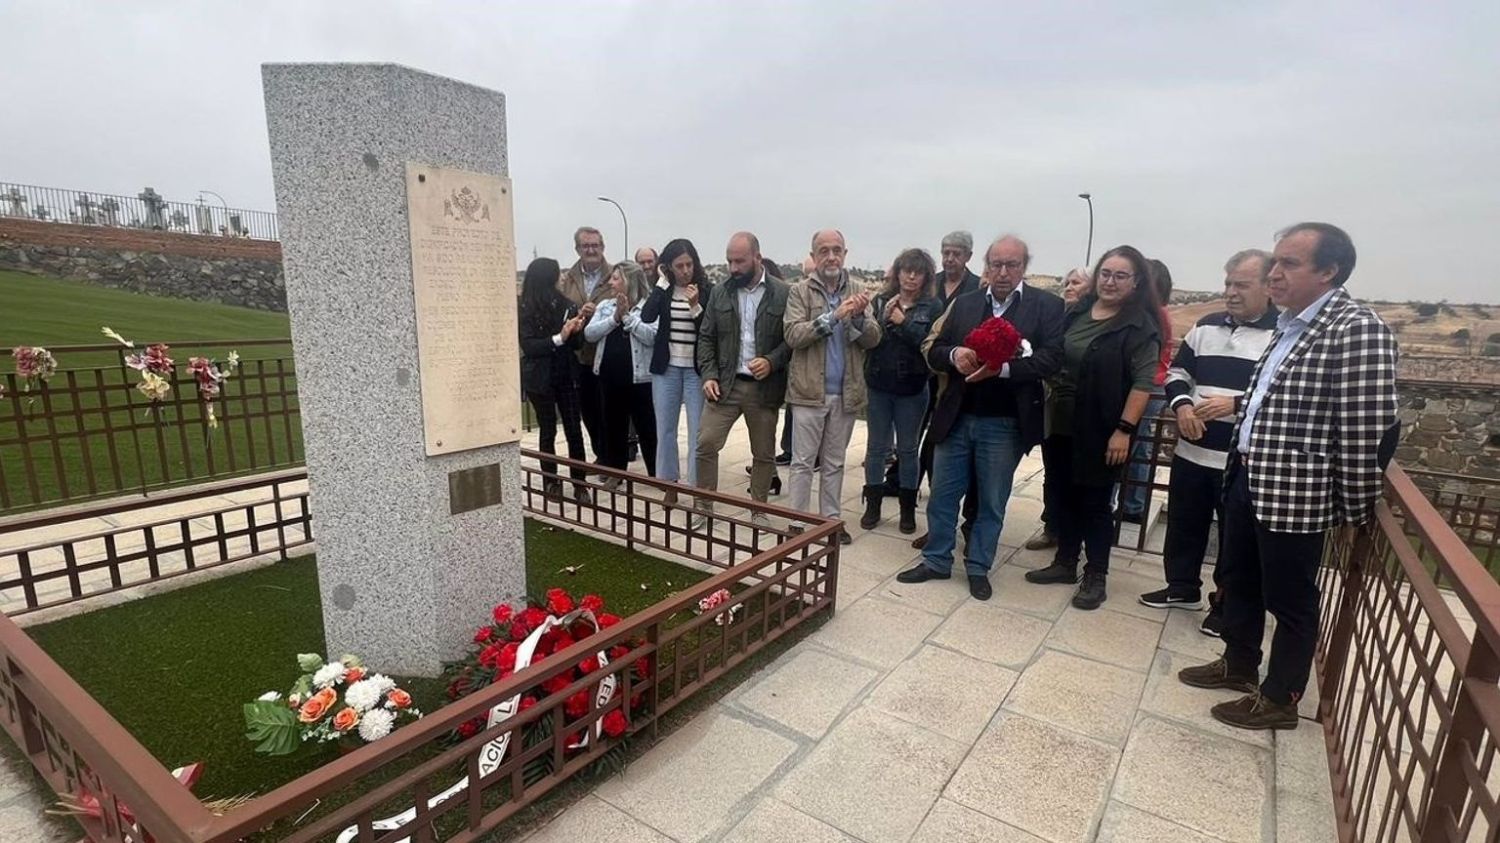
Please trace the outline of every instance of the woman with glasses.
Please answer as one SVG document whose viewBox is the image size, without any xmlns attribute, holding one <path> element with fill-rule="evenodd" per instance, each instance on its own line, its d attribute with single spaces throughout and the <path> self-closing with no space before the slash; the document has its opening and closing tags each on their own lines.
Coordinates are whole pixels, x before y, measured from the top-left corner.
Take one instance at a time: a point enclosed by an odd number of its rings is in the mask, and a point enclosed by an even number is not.
<svg viewBox="0 0 1500 843">
<path fill-rule="evenodd" d="M 604 452 L 601 456 L 601 465 L 624 471 L 628 465 L 628 437 L 632 422 L 639 437 L 642 455 L 649 474 L 655 476 L 656 429 L 651 386 L 650 363 L 657 332 L 657 322 L 642 319 L 642 311 L 650 291 L 643 268 L 633 261 L 623 261 L 612 266 L 608 280 L 610 295 L 600 303 L 584 330 L 584 341 L 597 344 L 593 367 L 600 389 Z M 610 477 L 603 485 L 612 489 L 620 484 L 618 478 Z"/>
<path fill-rule="evenodd" d="M 657 325 L 650 361 L 651 387 L 657 435 L 655 477 L 696 487 L 696 460 L 691 456 L 699 437 L 699 425 L 705 401 L 695 360 L 699 326 L 711 288 L 696 249 L 689 240 L 680 238 L 670 241 L 661 252 L 659 265 L 664 271 L 641 310 L 641 321 Z M 686 478 L 682 477 L 679 457 L 678 424 L 684 405 L 686 409 L 689 456 L 686 461 Z M 666 503 L 676 503 L 677 493 L 672 490 L 665 495 Z"/>
<path fill-rule="evenodd" d="M 551 258 L 538 258 L 527 267 L 522 286 L 518 323 L 522 354 L 520 365 L 523 390 L 535 413 L 539 427 L 539 449 L 553 455 L 559 418 L 565 434 L 569 459 L 585 460 L 578 386 L 576 382 L 574 356 L 586 319 L 557 288 L 561 266 Z M 562 499 L 562 482 L 556 477 L 557 463 L 543 461 L 544 493 L 550 500 Z M 587 501 L 587 488 L 575 486 L 575 495 L 581 503 Z M 569 473 L 576 480 L 583 480 L 586 471 L 574 467 Z"/>
<path fill-rule="evenodd" d="M 1160 353 L 1159 309 L 1148 260 L 1132 246 L 1120 246 L 1105 252 L 1093 272 L 1094 288 L 1067 311 L 1063 367 L 1052 383 L 1047 406 L 1047 438 L 1043 446 L 1051 481 L 1059 486 L 1050 514 L 1059 540 L 1051 566 L 1025 575 L 1033 583 L 1080 584 L 1071 603 L 1084 611 L 1098 608 L 1107 599 L 1106 584 L 1113 533 L 1111 494 L 1128 460 L 1133 437 L 1151 395 Z M 1077 566 L 1086 548 L 1087 560 L 1080 583 Z"/>
<path fill-rule="evenodd" d="M 936 292 L 935 264 L 925 251 L 915 248 L 902 251 L 890 268 L 884 290 L 876 300 L 872 312 L 878 317 L 883 330 L 880 344 L 866 353 L 865 374 L 868 394 L 867 417 L 868 438 L 865 459 L 864 512 L 859 523 L 868 531 L 881 521 L 881 504 L 884 493 L 883 471 L 895 439 L 898 462 L 900 514 L 898 528 L 904 535 L 916 532 L 915 511 L 920 475 L 918 456 L 922 423 L 929 400 L 927 385 L 930 372 L 920 347 L 940 313 Z"/>
</svg>

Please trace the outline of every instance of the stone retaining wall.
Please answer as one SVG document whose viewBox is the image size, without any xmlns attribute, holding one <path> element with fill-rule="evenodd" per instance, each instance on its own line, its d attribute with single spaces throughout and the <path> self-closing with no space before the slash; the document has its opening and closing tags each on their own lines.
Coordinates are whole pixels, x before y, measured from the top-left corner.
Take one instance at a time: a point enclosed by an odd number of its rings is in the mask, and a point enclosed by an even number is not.
<svg viewBox="0 0 1500 843">
<path fill-rule="evenodd" d="M 285 312 L 286 302 L 280 243 L 270 241 L 0 218 L 0 268 L 75 280 L 99 286 L 165 296 Z"/>
<path fill-rule="evenodd" d="M 1395 457 L 1404 466 L 1477 476 L 1500 477 L 1500 387 L 1478 384 L 1402 380 L 1399 385 L 1402 438 Z"/>
</svg>

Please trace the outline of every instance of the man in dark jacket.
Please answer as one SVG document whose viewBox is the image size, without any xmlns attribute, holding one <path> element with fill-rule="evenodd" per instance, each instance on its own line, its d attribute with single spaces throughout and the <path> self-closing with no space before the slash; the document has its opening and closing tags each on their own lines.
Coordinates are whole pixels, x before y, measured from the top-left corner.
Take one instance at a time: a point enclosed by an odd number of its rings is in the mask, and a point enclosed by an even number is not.
<svg viewBox="0 0 1500 843">
<path fill-rule="evenodd" d="M 750 437 L 752 458 L 751 497 L 766 502 L 774 468 L 777 414 L 785 396 L 790 349 L 785 340 L 783 326 L 789 288 L 785 282 L 771 276 L 763 266 L 758 239 L 747 231 L 732 236 L 726 249 L 726 261 L 731 274 L 727 282 L 713 287 L 700 327 L 696 358 L 707 403 L 704 408 L 697 447 L 697 487 L 717 491 L 719 478 L 718 457 L 735 422 L 743 415 Z M 700 513 L 693 519 L 692 528 L 700 531 L 708 526 L 709 503 L 699 502 Z M 757 513 L 752 520 L 763 521 L 764 515 Z"/>
<path fill-rule="evenodd" d="M 935 326 L 924 348 L 930 368 L 946 377 L 928 432 L 936 444 L 927 516 L 929 536 L 920 564 L 897 575 L 900 582 L 912 583 L 950 578 L 956 541 L 959 502 L 977 474 L 978 514 L 964 557 L 972 596 L 985 601 L 993 594 L 987 575 L 993 563 L 1015 470 L 1022 455 L 1043 441 L 1043 380 L 1061 367 L 1064 305 L 1056 295 L 1022 283 L 1030 256 L 1026 243 L 1009 235 L 992 243 L 985 256 L 985 289 L 958 296 Z M 1002 317 L 1013 324 L 1025 341 L 1017 356 L 997 370 L 982 365 L 974 351 L 963 344 L 969 332 L 991 317 Z"/>
</svg>

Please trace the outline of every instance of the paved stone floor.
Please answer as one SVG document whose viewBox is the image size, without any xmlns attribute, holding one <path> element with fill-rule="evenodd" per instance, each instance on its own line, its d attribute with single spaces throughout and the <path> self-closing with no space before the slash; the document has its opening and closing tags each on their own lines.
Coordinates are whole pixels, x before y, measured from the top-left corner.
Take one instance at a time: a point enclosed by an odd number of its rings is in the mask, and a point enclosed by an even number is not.
<svg viewBox="0 0 1500 843">
<path fill-rule="evenodd" d="M 895 526 L 895 501 L 887 502 L 887 520 L 868 533 L 857 526 L 865 429 L 857 426 L 842 494 L 854 544 L 842 550 L 836 618 L 530 837 L 529 843 L 599 839 L 618 841 L 1089 841 L 1264 841 L 1320 843 L 1334 839 L 1330 790 L 1321 729 L 1310 720 L 1289 734 L 1244 733 L 1218 725 L 1206 714 L 1210 704 L 1233 695 L 1190 689 L 1174 680 L 1176 669 L 1217 655 L 1216 643 L 1197 632 L 1198 613 L 1146 609 L 1135 598 L 1161 581 L 1159 557 L 1117 553 L 1104 608 L 1088 614 L 1069 607 L 1070 588 L 1026 584 L 1023 571 L 1046 564 L 1047 555 L 1018 549 L 1036 531 L 1041 507 L 1041 463 L 1034 453 L 1020 467 L 993 574 L 994 598 L 985 604 L 969 598 L 963 579 L 906 587 L 893 579 L 918 556 Z M 49 840 L 57 827 L 36 824 L 44 798 L 14 753 L 0 753 L 0 840 Z M 721 491 L 744 492 L 749 453 L 740 427 L 721 460 Z M 99 525 L 78 524 L 48 529 L 91 529 Z"/>
<path fill-rule="evenodd" d="M 1149 610 L 1135 602 L 1140 593 L 1160 586 L 1160 557 L 1122 553 L 1114 558 L 1107 604 L 1097 612 L 1081 612 L 1069 606 L 1070 588 L 1030 585 L 1023 571 L 1046 564 L 1047 554 L 1018 549 L 1040 526 L 1040 460 L 1033 454 L 1019 469 L 988 603 L 972 600 L 962 579 L 908 586 L 893 579 L 919 555 L 896 529 L 893 501 L 884 522 L 868 533 L 857 526 L 864 430 L 857 427 L 844 489 L 845 513 L 856 541 L 842 550 L 836 618 L 530 837 L 526 843 L 604 839 L 619 841 L 1049 841 L 1322 843 L 1336 839 L 1322 729 L 1309 719 L 1292 733 L 1247 733 L 1217 724 L 1207 714 L 1209 706 L 1234 694 L 1188 688 L 1175 680 L 1176 670 L 1217 656 L 1216 642 L 1198 633 L 1199 612 Z M 741 440 L 726 450 L 722 490 L 741 489 L 748 454 Z"/>
</svg>

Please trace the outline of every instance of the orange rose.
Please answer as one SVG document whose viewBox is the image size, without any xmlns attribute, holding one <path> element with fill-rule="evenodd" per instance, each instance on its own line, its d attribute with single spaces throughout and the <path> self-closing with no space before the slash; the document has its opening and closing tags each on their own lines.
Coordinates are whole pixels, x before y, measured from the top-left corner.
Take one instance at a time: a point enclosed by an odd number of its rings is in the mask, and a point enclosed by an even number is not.
<svg viewBox="0 0 1500 843">
<path fill-rule="evenodd" d="M 350 730 L 357 725 L 359 718 L 358 713 L 351 707 L 345 707 L 338 712 L 334 717 L 333 722 L 333 726 L 336 730 L 341 732 Z"/>
<path fill-rule="evenodd" d="M 315 723 L 323 717 L 337 699 L 336 693 L 330 688 L 320 691 L 305 702 L 299 711 L 299 720 L 304 723 Z"/>
<path fill-rule="evenodd" d="M 398 688 L 390 690 L 387 697 L 390 703 L 398 709 L 404 709 L 409 707 L 412 703 L 412 699 L 408 692 Z"/>
<path fill-rule="evenodd" d="M 351 684 L 364 678 L 366 674 L 364 668 L 360 667 L 352 667 L 347 670 L 345 674 L 344 680 L 346 684 Z"/>
</svg>

